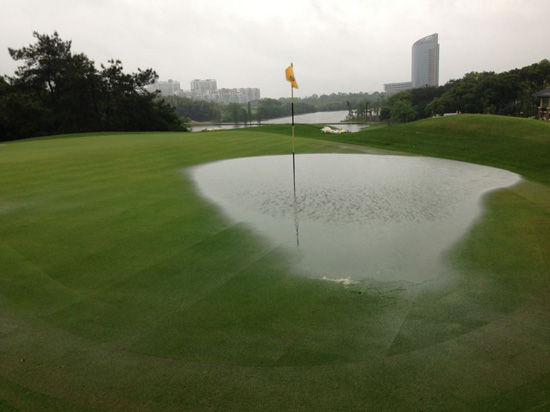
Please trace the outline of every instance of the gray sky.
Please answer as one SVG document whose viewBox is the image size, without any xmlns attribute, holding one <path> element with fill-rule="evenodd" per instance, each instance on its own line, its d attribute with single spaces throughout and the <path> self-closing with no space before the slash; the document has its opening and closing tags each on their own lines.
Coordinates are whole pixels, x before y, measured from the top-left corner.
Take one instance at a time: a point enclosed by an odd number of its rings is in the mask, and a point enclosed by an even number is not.
<svg viewBox="0 0 550 412">
<path fill-rule="evenodd" d="M 550 15 L 550 0 L 405 1 L 401 0 L 308 0 L 274 1 L 224 0 L 0 0 L 0 74 L 12 74 L 17 65 L 9 56 L 7 47 L 19 48 L 33 42 L 32 32 L 51 33 L 56 29 L 63 39 L 73 41 L 73 51 L 85 53 L 99 65 L 112 57 L 122 60 L 126 71 L 152 67 L 164 81 L 170 78 L 180 81 L 183 89 L 189 89 L 192 78 L 216 78 L 219 87 L 260 87 L 262 97 L 280 97 L 289 95 L 289 85 L 284 79 L 284 68 L 293 60 L 299 87 L 297 97 L 336 92 L 382 91 L 384 82 L 410 81 L 411 45 L 419 38 L 438 32 L 440 47 L 440 84 L 461 77 L 469 71 L 504 71 L 528 65 L 550 57 L 550 39 L 548 33 L 548 19 Z"/>
</svg>

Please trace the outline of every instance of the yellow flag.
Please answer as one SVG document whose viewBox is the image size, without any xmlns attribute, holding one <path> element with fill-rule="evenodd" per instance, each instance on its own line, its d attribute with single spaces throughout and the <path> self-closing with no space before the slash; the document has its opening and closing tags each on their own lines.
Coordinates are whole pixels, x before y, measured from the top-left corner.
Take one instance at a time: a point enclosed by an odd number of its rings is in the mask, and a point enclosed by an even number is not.
<svg viewBox="0 0 550 412">
<path fill-rule="evenodd" d="M 298 85 L 295 78 L 293 70 L 293 63 L 290 63 L 292 64 L 285 69 L 286 80 L 290 82 L 292 87 L 298 89 Z"/>
</svg>

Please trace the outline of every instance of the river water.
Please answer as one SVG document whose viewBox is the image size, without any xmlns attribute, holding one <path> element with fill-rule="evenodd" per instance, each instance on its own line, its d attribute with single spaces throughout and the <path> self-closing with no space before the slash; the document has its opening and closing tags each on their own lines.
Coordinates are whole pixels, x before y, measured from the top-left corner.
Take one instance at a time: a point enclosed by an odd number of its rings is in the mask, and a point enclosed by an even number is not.
<svg viewBox="0 0 550 412">
<path fill-rule="evenodd" d="M 437 278 L 448 270 L 441 258 L 443 253 L 462 237 L 482 212 L 481 196 L 491 190 L 519 182 L 519 175 L 501 169 L 442 159 L 407 156 L 356 154 L 309 154 L 296 156 L 296 198 L 293 191 L 292 156 L 268 156 L 225 160 L 192 168 L 190 173 L 200 193 L 219 208 L 229 221 L 244 223 L 273 244 L 289 251 L 299 272 L 313 277 L 357 281 L 361 280 L 423 282 Z"/>
</svg>

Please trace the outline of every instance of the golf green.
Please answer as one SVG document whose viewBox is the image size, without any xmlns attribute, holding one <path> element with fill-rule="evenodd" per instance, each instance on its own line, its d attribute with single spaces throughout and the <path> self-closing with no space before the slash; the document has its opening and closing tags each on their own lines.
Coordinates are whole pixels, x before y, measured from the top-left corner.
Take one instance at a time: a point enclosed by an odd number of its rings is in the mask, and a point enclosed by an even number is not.
<svg viewBox="0 0 550 412">
<path fill-rule="evenodd" d="M 549 271 L 547 254 L 550 249 L 548 167 L 549 125 L 524 119 L 465 116 L 375 129 L 327 141 L 314 126 L 297 126 L 297 153 L 372 153 L 371 146 L 464 160 L 505 168 L 529 179 L 485 196 L 483 215 L 460 241 L 445 252 L 445 259 L 454 275 L 429 286 L 386 282 L 346 285 L 299 276 L 284 249 L 262 238 L 245 225 L 228 223 L 218 208 L 202 198 L 181 168 L 222 159 L 289 153 L 288 127 L 276 126 L 210 133 L 110 133 L 57 136 L 6 143 L 0 150 L 0 409 L 97 409 L 283 410 L 446 409 L 534 409 L 547 407 L 550 397 Z M 505 138 L 498 141 L 498 127 Z M 510 129 L 521 130 L 514 138 Z"/>
</svg>

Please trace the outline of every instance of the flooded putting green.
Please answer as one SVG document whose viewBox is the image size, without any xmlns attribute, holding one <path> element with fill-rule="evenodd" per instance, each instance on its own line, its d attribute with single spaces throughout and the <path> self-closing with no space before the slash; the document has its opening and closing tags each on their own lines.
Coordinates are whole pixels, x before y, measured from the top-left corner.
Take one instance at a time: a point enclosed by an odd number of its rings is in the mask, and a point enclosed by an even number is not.
<svg viewBox="0 0 550 412">
<path fill-rule="evenodd" d="M 230 220 L 247 224 L 269 241 L 286 248 L 296 256 L 295 263 L 300 272 L 316 277 L 335 279 L 422 282 L 437 278 L 446 271 L 441 255 L 463 236 L 482 211 L 481 196 L 491 190 L 512 185 L 520 180 L 519 175 L 504 170 L 472 164 L 433 158 L 386 155 L 311 154 L 296 156 L 296 197 L 293 189 L 292 156 L 271 156 L 233 159 L 202 165 L 191 169 L 190 173 L 201 194 L 219 207 Z"/>
</svg>

